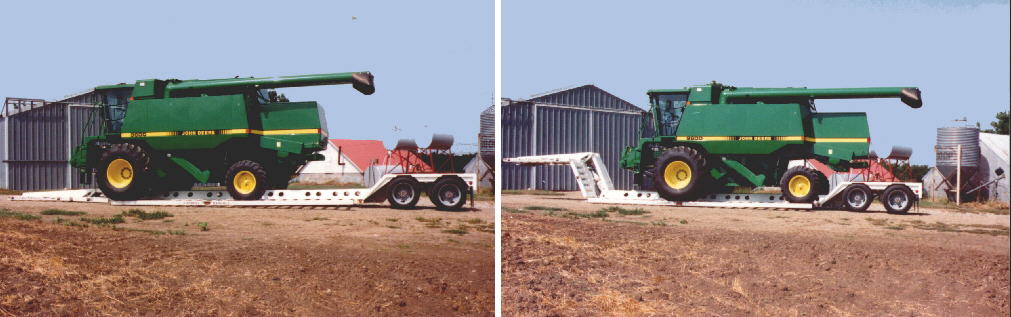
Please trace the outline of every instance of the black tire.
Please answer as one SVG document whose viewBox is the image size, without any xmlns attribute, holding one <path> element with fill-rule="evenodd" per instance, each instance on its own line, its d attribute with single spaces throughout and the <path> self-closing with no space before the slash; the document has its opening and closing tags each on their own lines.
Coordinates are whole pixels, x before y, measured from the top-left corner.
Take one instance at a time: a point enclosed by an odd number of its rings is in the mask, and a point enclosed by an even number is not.
<svg viewBox="0 0 1011 317">
<path fill-rule="evenodd" d="M 841 198 L 842 204 L 847 210 L 858 212 L 863 212 L 870 206 L 873 201 L 873 192 L 869 187 L 863 184 L 852 184 L 845 189 Z"/>
<path fill-rule="evenodd" d="M 421 193 L 421 186 L 415 179 L 408 177 L 402 177 L 392 180 L 387 186 L 387 199 L 393 208 L 400 209 L 409 209 L 414 207 L 420 199 Z"/>
<path fill-rule="evenodd" d="M 432 203 L 440 210 L 462 210 L 467 198 L 466 198 L 469 188 L 463 180 L 455 177 L 445 177 L 436 181 L 429 190 L 428 195 Z"/>
<path fill-rule="evenodd" d="M 818 174 L 822 174 L 815 169 L 799 166 L 790 169 L 784 174 L 780 181 L 780 186 L 783 195 L 790 203 L 809 203 L 814 201 L 818 198 L 819 190 L 826 187 L 820 183 L 826 178 Z M 790 183 L 795 182 L 796 187 L 791 191 Z"/>
<path fill-rule="evenodd" d="M 151 190 L 152 171 L 150 157 L 143 148 L 134 144 L 127 143 L 123 144 L 112 144 L 100 156 L 97 174 L 99 188 L 107 198 L 114 200 L 134 200 L 145 197 Z M 110 164 L 114 164 L 114 168 L 110 170 Z"/>
<path fill-rule="evenodd" d="M 665 152 L 660 156 L 655 165 L 653 173 L 654 186 L 660 196 L 671 201 L 681 201 L 692 200 L 703 194 L 707 176 L 705 172 L 706 161 L 704 156 L 694 149 L 686 146 L 676 146 Z"/>
<path fill-rule="evenodd" d="M 256 200 L 261 198 L 270 185 L 267 170 L 259 163 L 248 160 L 242 160 L 231 165 L 227 170 L 224 181 L 224 185 L 233 199 L 240 200 Z"/>
<path fill-rule="evenodd" d="M 880 198 L 881 202 L 889 213 L 896 214 L 906 214 L 915 202 L 917 199 L 911 190 L 905 185 L 891 185 L 884 190 Z"/>
</svg>

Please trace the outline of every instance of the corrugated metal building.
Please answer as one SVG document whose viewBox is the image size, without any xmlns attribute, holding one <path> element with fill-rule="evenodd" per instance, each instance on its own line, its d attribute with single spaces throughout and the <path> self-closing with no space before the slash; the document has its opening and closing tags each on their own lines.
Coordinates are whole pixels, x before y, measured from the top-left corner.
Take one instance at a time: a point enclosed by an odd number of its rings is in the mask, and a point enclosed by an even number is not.
<svg viewBox="0 0 1011 317">
<path fill-rule="evenodd" d="M 531 155 L 541 155 L 580 152 L 596 152 L 601 154 L 617 188 L 630 190 L 633 186 L 633 173 L 619 167 L 619 160 L 624 148 L 635 144 L 639 137 L 639 129 L 643 118 L 649 115 L 646 111 L 593 85 L 586 85 L 549 93 L 526 100 L 502 99 L 502 126 L 501 137 L 503 158 Z M 549 166 L 531 167 L 503 164 L 501 176 L 503 189 L 579 190 L 568 166 Z"/>
<path fill-rule="evenodd" d="M 73 148 L 79 145 L 83 136 L 98 134 L 99 118 L 92 118 L 94 94 L 89 91 L 68 97 L 56 102 L 47 102 L 39 99 L 7 98 L 0 112 L 0 187 L 19 190 L 35 190 L 90 187 L 81 184 L 80 175 L 69 166 L 69 159 Z"/>
</svg>

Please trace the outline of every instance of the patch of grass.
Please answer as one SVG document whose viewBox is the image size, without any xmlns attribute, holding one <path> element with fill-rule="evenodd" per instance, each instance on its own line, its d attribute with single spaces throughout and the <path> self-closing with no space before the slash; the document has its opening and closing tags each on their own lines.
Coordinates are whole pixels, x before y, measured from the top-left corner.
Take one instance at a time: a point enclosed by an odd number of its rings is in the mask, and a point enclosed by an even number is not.
<svg viewBox="0 0 1011 317">
<path fill-rule="evenodd" d="M 632 209 L 628 209 L 616 206 L 610 206 L 612 207 L 603 208 L 598 212 L 602 211 L 606 213 L 612 212 L 616 212 L 622 215 L 641 215 L 649 213 L 649 212 L 640 208 Z"/>
<path fill-rule="evenodd" d="M 525 210 L 508 207 L 504 207 L 501 209 L 505 212 L 512 213 L 529 213 Z"/>
<path fill-rule="evenodd" d="M 0 209 L 0 218 L 9 218 L 21 220 L 37 220 L 41 217 L 31 214 L 25 213 L 20 212 L 12 211 L 8 209 Z"/>
<path fill-rule="evenodd" d="M 68 220 L 58 217 L 57 218 L 55 222 L 54 220 L 54 223 L 69 226 L 78 227 L 82 227 L 86 228 L 89 226 L 86 224 L 84 224 L 73 221 Z"/>
<path fill-rule="evenodd" d="M 512 195 L 531 195 L 552 196 L 563 196 L 565 193 L 543 190 L 503 190 L 501 194 Z"/>
<path fill-rule="evenodd" d="M 368 223 L 375 225 L 380 225 L 379 222 L 378 222 L 374 220 L 368 220 Z"/>
<path fill-rule="evenodd" d="M 200 222 L 196 223 L 196 225 L 200 230 L 201 231 L 209 231 L 209 224 L 206 222 Z"/>
<path fill-rule="evenodd" d="M 662 221 L 654 221 L 649 224 L 656 226 L 663 226 L 665 227 L 669 225 L 666 222 Z"/>
<path fill-rule="evenodd" d="M 562 217 L 574 219 L 585 218 L 606 218 L 610 215 L 603 209 L 602 209 L 592 213 L 586 213 L 568 212 L 562 215 Z"/>
<path fill-rule="evenodd" d="M 468 233 L 467 227 L 462 225 L 458 227 L 453 229 L 448 229 L 441 231 L 444 233 L 454 234 L 459 235 L 463 235 Z"/>
<path fill-rule="evenodd" d="M 636 221 L 624 220 L 619 220 L 605 219 L 601 219 L 606 222 L 621 223 L 626 223 L 640 225 L 646 225 L 649 223 Z"/>
<path fill-rule="evenodd" d="M 527 206 L 522 208 L 525 210 L 536 211 L 566 211 L 569 209 L 563 208 L 554 207 L 538 206 Z"/>
<path fill-rule="evenodd" d="M 115 227 L 114 225 L 113 230 L 118 231 L 140 232 L 157 235 L 161 235 L 166 234 L 166 232 L 157 230 L 141 229 L 129 228 Z"/>
<path fill-rule="evenodd" d="M 118 224 L 125 223 L 125 221 L 122 215 L 116 215 L 110 218 L 103 217 L 91 218 L 84 217 L 80 218 L 81 221 L 92 224 L 101 226 Z"/>
<path fill-rule="evenodd" d="M 688 224 L 688 221 L 684 219 L 680 220 L 679 223 L 683 225 Z"/>
<path fill-rule="evenodd" d="M 965 225 L 955 224 L 950 224 L 939 222 L 929 224 L 921 221 L 909 221 L 913 228 L 943 232 L 959 232 L 979 234 L 984 234 L 998 236 L 1009 236 L 1009 229 L 1007 226 L 999 225 L 991 225 L 969 224 Z"/>
<path fill-rule="evenodd" d="M 886 229 L 897 230 L 904 230 L 905 228 L 905 226 L 899 225 L 890 225 L 885 227 Z"/>
<path fill-rule="evenodd" d="M 306 219 L 305 221 L 322 221 L 329 220 L 329 218 L 323 217 L 314 217 L 310 219 Z"/>
<path fill-rule="evenodd" d="M 921 200 L 919 203 L 921 207 L 947 209 L 958 212 L 973 213 L 995 214 L 1000 215 L 1007 215 L 1011 214 L 1009 210 L 1009 205 L 1004 203 L 994 201 L 988 202 L 963 202 L 960 206 L 948 201 L 944 198 L 930 198 Z"/>
<path fill-rule="evenodd" d="M 161 211 L 147 212 L 141 209 L 131 209 L 121 213 L 121 215 L 129 217 L 134 217 L 138 218 L 142 220 L 152 220 L 161 219 L 169 217 L 173 217 L 173 215 L 167 212 Z"/>
<path fill-rule="evenodd" d="M 873 225 L 880 226 L 887 226 L 889 222 L 887 219 L 876 218 L 866 217 L 868 218 L 864 218 Z"/>
<path fill-rule="evenodd" d="M 476 218 L 471 218 L 473 219 L 464 220 L 463 222 L 470 224 L 484 224 L 485 222 L 484 220 Z"/>
<path fill-rule="evenodd" d="M 59 209 L 48 209 L 41 212 L 39 212 L 43 215 L 59 215 L 74 216 L 78 216 L 87 214 L 86 212 L 78 211 L 70 211 Z"/>
<path fill-rule="evenodd" d="M 424 223 L 425 227 L 428 228 L 442 228 L 446 226 L 442 223 L 442 218 L 434 218 L 416 217 L 415 220 Z"/>
<path fill-rule="evenodd" d="M 182 230 L 168 230 L 167 233 L 171 235 L 186 235 L 186 232 Z"/>
<path fill-rule="evenodd" d="M 410 245 L 404 244 L 399 244 L 395 247 L 402 249 L 410 249 L 411 247 Z"/>
<path fill-rule="evenodd" d="M 399 218 L 387 218 L 386 221 L 391 222 L 395 222 L 399 221 Z"/>
<path fill-rule="evenodd" d="M 385 228 L 395 229 L 399 229 L 402 227 L 392 225 L 388 225 L 384 227 L 387 227 Z"/>
</svg>

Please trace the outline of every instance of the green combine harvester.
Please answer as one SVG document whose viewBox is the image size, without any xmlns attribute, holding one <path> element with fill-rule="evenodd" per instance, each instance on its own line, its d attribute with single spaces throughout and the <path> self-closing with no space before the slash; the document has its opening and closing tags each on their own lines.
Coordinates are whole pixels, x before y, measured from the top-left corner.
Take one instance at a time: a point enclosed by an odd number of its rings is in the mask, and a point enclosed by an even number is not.
<svg viewBox="0 0 1011 317">
<path fill-rule="evenodd" d="M 368 72 L 355 72 L 266 78 L 239 78 L 204 80 L 151 79 L 139 80 L 132 84 L 100 86 L 94 89 L 102 97 L 97 110 L 102 121 L 99 135 L 86 137 L 73 153 L 71 164 L 82 171 L 88 180 L 93 171 L 99 188 L 111 200 L 135 200 L 166 191 L 190 189 L 194 183 L 222 183 L 233 199 L 244 200 L 259 200 L 267 189 L 285 189 L 289 181 L 307 162 L 324 158 L 316 152 L 326 149 L 328 136 L 323 108 L 315 102 L 289 102 L 277 94 L 273 88 L 350 84 L 363 94 L 370 95 L 375 91 L 372 74 Z"/>
<path fill-rule="evenodd" d="M 816 112 L 814 99 L 896 98 L 912 108 L 921 108 L 922 102 L 919 89 L 912 87 L 821 89 L 795 88 L 750 88 L 726 86 L 715 82 L 707 85 L 649 91 L 651 122 L 645 122 L 643 130 L 652 125 L 652 131 L 642 131 L 647 137 L 641 138 L 637 145 L 627 148 L 621 158 L 621 166 L 634 172 L 637 184 L 645 185 L 649 181 L 662 198 L 672 201 L 687 201 L 713 193 L 726 193 L 737 187 L 778 186 L 789 203 L 810 203 L 829 191 L 826 177 L 815 169 L 804 166 L 789 167 L 789 161 L 814 159 L 838 171 L 847 171 L 851 167 L 863 167 L 853 160 L 868 158 L 870 135 L 866 114 L 861 112 Z M 903 185 L 894 190 L 910 190 Z M 866 190 L 866 200 L 874 193 Z"/>
</svg>

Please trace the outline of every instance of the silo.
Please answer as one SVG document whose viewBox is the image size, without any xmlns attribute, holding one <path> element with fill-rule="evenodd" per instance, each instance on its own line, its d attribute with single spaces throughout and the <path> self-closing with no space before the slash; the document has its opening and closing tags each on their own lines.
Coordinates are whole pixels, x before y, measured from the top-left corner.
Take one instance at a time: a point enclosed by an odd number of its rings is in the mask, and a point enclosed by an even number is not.
<svg viewBox="0 0 1011 317">
<path fill-rule="evenodd" d="M 957 166 L 961 165 L 961 178 L 963 191 L 978 169 L 980 153 L 979 140 L 979 132 L 978 128 L 970 127 L 946 127 L 937 129 L 936 150 L 936 166 L 939 172 L 953 185 L 956 181 L 956 176 Z M 961 145 L 961 160 L 959 163 L 958 146 Z"/>
</svg>

